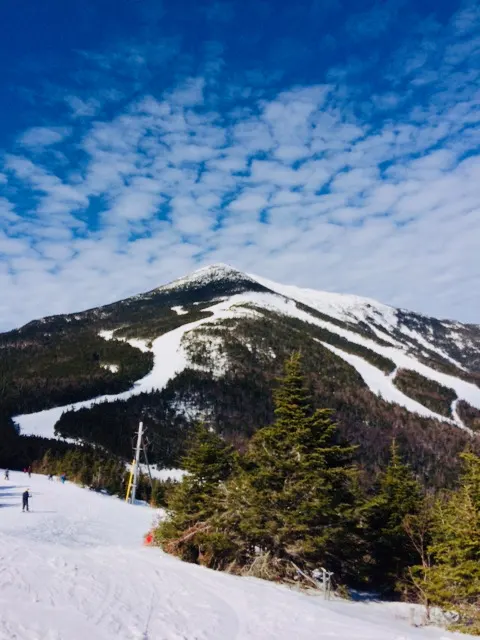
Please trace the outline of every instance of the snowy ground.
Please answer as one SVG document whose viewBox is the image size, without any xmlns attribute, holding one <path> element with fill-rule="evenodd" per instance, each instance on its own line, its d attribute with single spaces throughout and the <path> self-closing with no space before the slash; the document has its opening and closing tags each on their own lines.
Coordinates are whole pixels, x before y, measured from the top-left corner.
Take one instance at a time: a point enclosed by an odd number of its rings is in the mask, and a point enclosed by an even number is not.
<svg viewBox="0 0 480 640">
<path fill-rule="evenodd" d="M 257 580 L 230 576 L 183 563 L 162 553 L 158 549 L 142 547 L 142 539 L 156 514 L 148 508 L 135 506 L 67 484 L 63 485 L 40 476 L 27 477 L 20 473 L 11 473 L 10 482 L 0 481 L 0 640 L 331 640 L 413 640 L 465 638 L 433 628 L 415 629 L 410 623 L 410 606 L 324 601 L 319 597 L 293 592 L 286 588 Z M 21 513 L 20 493 L 28 486 L 32 493 L 30 513 Z"/>
</svg>

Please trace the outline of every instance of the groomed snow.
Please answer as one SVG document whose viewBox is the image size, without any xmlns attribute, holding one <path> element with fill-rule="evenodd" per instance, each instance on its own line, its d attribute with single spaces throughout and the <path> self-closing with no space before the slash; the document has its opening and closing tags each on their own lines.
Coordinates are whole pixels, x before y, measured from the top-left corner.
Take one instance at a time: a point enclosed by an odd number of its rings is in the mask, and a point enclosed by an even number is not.
<svg viewBox="0 0 480 640">
<path fill-rule="evenodd" d="M 437 628 L 416 628 L 411 625 L 412 611 L 415 622 L 421 622 L 422 611 L 407 605 L 337 601 L 325 602 L 321 597 L 299 593 L 278 585 L 254 579 L 235 577 L 181 562 L 157 549 L 142 546 L 143 538 L 155 518 L 155 513 L 147 507 L 128 505 L 122 501 L 35 475 L 29 480 L 24 474 L 12 472 L 8 483 L 0 480 L 0 538 L 1 560 L 0 583 L 0 640 L 344 640 L 446 640 L 469 637 L 452 634 Z M 21 492 L 28 486 L 32 494 L 30 513 L 21 513 Z"/>
<path fill-rule="evenodd" d="M 404 407 L 408 410 L 425 417 L 433 418 L 443 421 L 449 421 L 445 417 L 432 411 L 425 407 L 420 403 L 410 398 L 401 392 L 393 383 L 393 376 L 384 374 L 381 370 L 367 362 L 358 356 L 344 352 L 340 349 L 326 343 L 321 343 L 327 348 L 350 364 L 356 369 L 372 392 L 381 397 L 388 402 L 393 402 Z"/>
</svg>

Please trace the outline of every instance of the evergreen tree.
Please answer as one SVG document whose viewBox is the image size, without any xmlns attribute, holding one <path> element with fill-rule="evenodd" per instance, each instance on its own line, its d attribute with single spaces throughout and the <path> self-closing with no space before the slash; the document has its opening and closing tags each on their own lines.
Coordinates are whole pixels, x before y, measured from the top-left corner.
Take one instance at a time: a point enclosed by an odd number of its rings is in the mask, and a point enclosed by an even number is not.
<svg viewBox="0 0 480 640">
<path fill-rule="evenodd" d="M 236 457 L 231 446 L 226 444 L 222 438 L 201 423 L 194 430 L 185 456 L 182 461 L 182 467 L 187 473 L 182 480 L 167 496 L 168 518 L 159 524 L 155 532 L 156 541 L 166 550 L 176 554 L 188 561 L 198 561 L 203 536 L 196 535 L 206 530 L 208 520 L 215 512 L 218 507 L 218 493 L 220 484 L 224 482 L 232 472 Z"/>
<path fill-rule="evenodd" d="M 372 586 L 390 595 L 395 592 L 397 585 L 409 567 L 417 562 L 416 550 L 404 526 L 405 517 L 418 514 L 422 504 L 422 494 L 420 485 L 413 475 L 408 466 L 402 462 L 395 439 L 391 446 L 391 455 L 387 470 L 381 475 L 377 495 L 366 504 L 364 511 L 365 534 L 368 542 L 370 561 L 367 571 Z"/>
<path fill-rule="evenodd" d="M 227 485 L 225 512 L 219 515 L 218 526 L 234 544 L 237 550 L 236 562 L 247 565 L 255 562 L 260 553 L 267 554 L 276 566 L 279 574 L 288 575 L 296 564 L 306 570 L 322 565 L 336 572 L 345 572 L 344 563 L 353 527 L 354 498 L 353 481 L 357 473 L 351 463 L 352 447 L 345 446 L 337 441 L 335 424 L 328 409 L 312 410 L 302 373 L 300 355 L 296 353 L 286 362 L 284 378 L 274 395 L 276 420 L 272 425 L 259 430 L 251 440 L 242 470 Z"/>
<path fill-rule="evenodd" d="M 464 469 L 459 488 L 436 501 L 432 534 L 433 540 L 430 550 L 435 565 L 427 572 L 427 593 L 432 603 L 458 611 L 461 615 L 460 627 L 480 636 L 480 458 L 472 453 L 466 453 L 461 456 L 464 462 Z"/>
</svg>

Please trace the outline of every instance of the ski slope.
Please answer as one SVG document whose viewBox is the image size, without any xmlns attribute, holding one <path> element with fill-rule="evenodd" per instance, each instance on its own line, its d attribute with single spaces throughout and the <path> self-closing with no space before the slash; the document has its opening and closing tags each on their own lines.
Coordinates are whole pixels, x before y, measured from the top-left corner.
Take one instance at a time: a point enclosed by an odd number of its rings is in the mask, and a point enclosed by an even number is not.
<svg viewBox="0 0 480 640">
<path fill-rule="evenodd" d="M 0 640 L 293 640 L 445 640 L 459 636 L 434 628 L 416 628 L 411 625 L 411 611 L 421 620 L 421 612 L 406 605 L 356 603 L 341 601 L 326 602 L 317 596 L 303 594 L 260 580 L 230 576 L 181 562 L 154 548 L 142 547 L 142 539 L 157 514 L 147 507 L 126 505 L 123 501 L 94 493 L 68 483 L 64 485 L 41 476 L 27 478 L 24 474 L 11 472 L 9 482 L 0 479 Z M 21 492 L 28 486 L 32 493 L 30 513 L 21 513 Z"/>
<path fill-rule="evenodd" d="M 257 301 L 258 294 L 246 294 L 232 297 L 228 301 L 219 303 L 206 310 L 213 312 L 212 316 L 183 325 L 153 340 L 151 350 L 154 356 L 154 364 L 152 370 L 145 376 L 136 382 L 133 387 L 123 393 L 100 396 L 92 399 L 29 414 L 15 416 L 14 420 L 18 424 L 23 435 L 34 435 L 49 438 L 55 438 L 54 428 L 63 413 L 69 410 L 77 410 L 81 408 L 89 408 L 96 404 L 126 399 L 134 395 L 161 389 L 176 375 L 185 369 L 188 364 L 188 359 L 182 347 L 182 340 L 185 334 L 205 323 L 220 319 L 237 316 L 248 311 L 236 308 L 236 305 Z M 131 345 L 148 350 L 140 341 L 128 340 Z M 106 340 L 112 339 L 112 332 L 103 331 L 99 334 Z"/>
</svg>

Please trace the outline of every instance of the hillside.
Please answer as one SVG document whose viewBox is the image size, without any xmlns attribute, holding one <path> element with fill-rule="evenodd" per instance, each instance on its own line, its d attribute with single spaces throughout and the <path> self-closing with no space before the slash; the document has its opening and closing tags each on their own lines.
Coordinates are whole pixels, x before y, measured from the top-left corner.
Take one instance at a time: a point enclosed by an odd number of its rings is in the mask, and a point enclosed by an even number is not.
<svg viewBox="0 0 480 640">
<path fill-rule="evenodd" d="M 80 439 L 99 444 L 126 457 L 130 457 L 132 437 L 140 416 L 146 421 L 152 441 L 152 459 L 162 464 L 178 465 L 187 431 L 193 422 L 203 418 L 240 448 L 254 431 L 272 420 L 272 387 L 285 359 L 294 349 L 302 352 L 309 383 L 319 406 L 333 407 L 343 435 L 359 446 L 358 459 L 371 476 L 384 463 L 392 437 L 397 436 L 406 457 L 425 482 L 436 486 L 450 483 L 456 474 L 455 455 L 468 445 L 479 448 L 480 400 L 480 326 L 435 319 L 384 305 L 369 299 L 281 285 L 256 276 L 244 274 L 224 265 L 213 265 L 145 294 L 82 313 L 45 318 L 1 335 L 0 407 L 4 418 L 14 417 L 23 434 Z"/>
<path fill-rule="evenodd" d="M 182 640 L 289 640 L 294 637 L 303 640 L 399 640 L 450 639 L 458 636 L 433 627 L 417 629 L 411 625 L 422 621 L 422 609 L 411 605 L 329 601 L 257 579 L 236 577 L 178 561 L 154 548 L 142 547 L 143 538 L 157 514 L 147 507 L 129 505 L 117 499 L 34 475 L 29 481 L 31 513 L 21 513 L 20 497 L 28 479 L 21 473 L 12 473 L 10 482 L 0 481 L 0 543 L 2 551 L 2 571 L 0 575 L 0 640 L 23 640 L 63 638 L 70 640 Z"/>
</svg>

